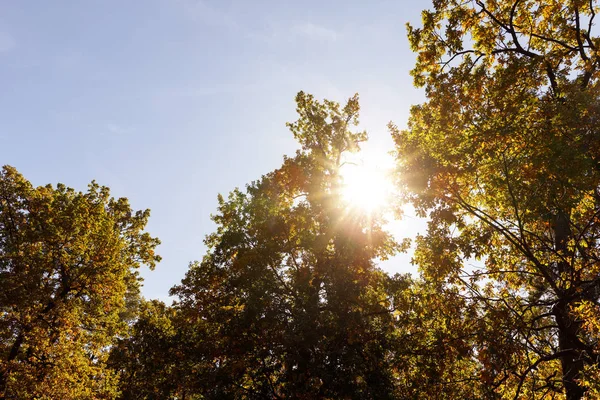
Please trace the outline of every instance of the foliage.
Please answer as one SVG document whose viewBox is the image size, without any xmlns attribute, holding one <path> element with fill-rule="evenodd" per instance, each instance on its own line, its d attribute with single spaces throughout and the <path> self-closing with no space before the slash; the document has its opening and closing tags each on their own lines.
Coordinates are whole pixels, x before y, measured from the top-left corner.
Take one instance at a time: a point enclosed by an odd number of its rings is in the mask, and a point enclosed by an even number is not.
<svg viewBox="0 0 600 400">
<path fill-rule="evenodd" d="M 128 335 L 120 339 L 112 349 L 108 362 L 109 366 L 118 372 L 120 394 L 118 398 L 130 400 L 137 399 L 166 399 L 177 392 L 179 380 L 177 374 L 178 337 L 175 322 L 175 310 L 156 300 L 142 302 L 140 307 L 139 314 Z"/>
<path fill-rule="evenodd" d="M 235 189 L 226 200 L 220 196 L 218 213 L 213 217 L 219 228 L 205 240 L 210 250 L 201 262 L 193 264 L 182 283 L 171 291 L 181 299 L 176 307 L 186 321 L 183 325 L 195 325 L 209 337 L 201 339 L 188 350 L 196 363 L 195 390 L 207 398 L 261 399 L 266 398 L 394 398 L 395 391 L 390 338 L 394 330 L 393 299 L 385 289 L 405 278 L 390 278 L 374 266 L 374 259 L 388 257 L 399 247 L 382 228 L 380 218 L 351 211 L 341 199 L 339 168 L 346 152 L 358 150 L 359 143 L 366 139 L 366 134 L 350 132 L 350 126 L 357 123 L 359 108 L 357 98 L 351 98 L 345 106 L 329 101 L 319 103 L 311 96 L 300 92 L 297 97 L 299 120 L 288 125 L 302 147 L 294 157 L 285 159 L 282 167 L 247 186 L 246 193 Z"/>
<path fill-rule="evenodd" d="M 115 393 L 116 376 L 106 365 L 107 349 L 126 328 L 126 298 L 135 298 L 138 291 L 138 276 L 136 270 L 142 263 L 153 267 L 160 258 L 153 252 L 159 241 L 143 231 L 149 215 L 147 210 L 133 213 L 126 199 L 115 199 L 110 197 L 108 188 L 91 183 L 86 193 L 77 192 L 61 184 L 35 188 L 12 167 L 4 167 L 0 175 L 0 398 L 72 399 L 113 398 Z"/>
<path fill-rule="evenodd" d="M 594 2 L 545 0 L 483 1 L 435 0 L 433 11 L 424 11 L 422 28 L 408 27 L 411 46 L 419 55 L 413 74 L 416 84 L 426 88 L 428 102 L 412 108 L 408 130 L 401 131 L 391 125 L 396 144 L 401 184 L 418 210 L 432 219 L 427 235 L 419 238 L 415 258 L 427 280 L 458 289 L 476 311 L 473 322 L 482 326 L 472 356 L 482 365 L 478 378 L 487 382 L 501 398 L 527 398 L 564 394 L 568 400 L 581 398 L 586 391 L 585 372 L 597 370 L 599 352 L 595 318 L 600 286 L 599 240 L 600 232 L 600 136 L 597 129 L 600 113 L 598 76 L 600 39 L 591 32 L 597 8 Z M 467 266 L 471 259 L 479 260 L 473 269 Z"/>
</svg>

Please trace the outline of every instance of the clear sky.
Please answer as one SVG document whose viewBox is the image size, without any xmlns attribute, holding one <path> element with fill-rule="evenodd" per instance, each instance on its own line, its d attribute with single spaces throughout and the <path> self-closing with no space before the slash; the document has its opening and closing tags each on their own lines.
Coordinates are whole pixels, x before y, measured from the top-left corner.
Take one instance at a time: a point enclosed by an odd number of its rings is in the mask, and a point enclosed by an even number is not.
<svg viewBox="0 0 600 400">
<path fill-rule="evenodd" d="M 423 101 L 423 91 L 414 88 L 409 73 L 415 58 L 408 48 L 405 22 L 419 23 L 421 9 L 430 7 L 430 1 L 337 0 L 303 1 L 198 0 L 42 1 L 0 1 L 0 163 L 14 166 L 36 185 L 61 182 L 82 191 L 92 179 L 110 187 L 114 195 L 128 197 L 135 209 L 150 208 L 152 212 L 148 230 L 163 241 L 159 251 L 163 259 L 154 272 L 142 271 L 145 281 L 143 292 L 146 297 L 166 299 L 169 288 L 182 279 L 190 261 L 201 259 L 205 251 L 202 239 L 215 228 L 209 217 L 216 209 L 216 196 L 247 183 L 280 166 L 283 154 L 292 154 L 297 147 L 284 122 L 295 120 L 294 95 L 300 90 L 341 102 L 358 91 L 362 107 L 361 126 L 369 131 L 371 151 L 390 151 L 393 145 L 385 126 L 391 120 L 404 127 L 410 106 Z M 407 255 L 385 263 L 385 269 L 392 272 L 410 270 Z M 409 236 L 421 225 L 410 218 L 395 224 L 396 230 Z"/>
</svg>

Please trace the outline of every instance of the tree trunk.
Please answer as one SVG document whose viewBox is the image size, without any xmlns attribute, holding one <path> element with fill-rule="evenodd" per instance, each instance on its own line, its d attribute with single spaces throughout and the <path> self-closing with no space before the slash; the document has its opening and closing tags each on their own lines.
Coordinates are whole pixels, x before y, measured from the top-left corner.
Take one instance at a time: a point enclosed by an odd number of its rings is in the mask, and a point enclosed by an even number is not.
<svg viewBox="0 0 600 400">
<path fill-rule="evenodd" d="M 554 307 L 553 311 L 557 324 L 559 328 L 558 333 L 559 351 L 561 354 L 562 379 L 566 394 L 566 400 L 577 400 L 582 399 L 586 389 L 580 385 L 576 380 L 581 379 L 583 370 L 585 366 L 580 342 L 577 336 L 580 326 L 580 322 L 574 320 L 570 312 L 570 303 L 559 301 Z"/>
<path fill-rule="evenodd" d="M 15 340 L 12 346 L 8 357 L 6 361 L 7 367 L 17 356 L 24 339 L 23 333 L 20 333 Z M 5 399 L 9 372 L 8 369 L 6 369 L 0 372 L 0 399 Z"/>
<path fill-rule="evenodd" d="M 572 265 L 567 261 L 571 255 L 568 246 L 568 242 L 571 237 L 570 220 L 569 214 L 561 210 L 557 215 L 554 230 L 555 250 L 563 259 L 556 264 L 557 281 L 563 293 L 557 293 L 559 300 L 552 309 L 558 328 L 558 337 L 559 351 L 561 355 L 562 378 L 567 400 L 577 400 L 582 399 L 586 389 L 576 381 L 582 378 L 582 373 L 585 365 L 582 344 L 578 337 L 582 323 L 576 320 L 570 312 L 571 301 L 560 299 L 560 297 L 568 299 L 576 287 L 575 276 Z"/>
</svg>

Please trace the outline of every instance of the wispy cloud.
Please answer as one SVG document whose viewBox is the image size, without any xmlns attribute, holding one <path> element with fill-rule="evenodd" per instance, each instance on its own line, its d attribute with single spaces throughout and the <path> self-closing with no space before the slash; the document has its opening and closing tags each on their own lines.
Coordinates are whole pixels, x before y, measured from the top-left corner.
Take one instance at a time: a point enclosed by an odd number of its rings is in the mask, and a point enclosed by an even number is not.
<svg viewBox="0 0 600 400">
<path fill-rule="evenodd" d="M 240 95 L 255 92 L 261 90 L 261 85 L 257 83 L 249 83 L 245 84 L 233 83 L 205 83 L 201 82 L 196 84 L 189 84 L 184 87 L 170 87 L 157 89 L 151 98 L 156 104 L 161 105 L 165 103 L 173 104 L 173 102 L 188 101 L 196 99 L 218 96 Z"/>
<path fill-rule="evenodd" d="M 293 28 L 293 32 L 299 35 L 303 36 L 312 40 L 325 41 L 335 41 L 339 38 L 339 34 L 335 30 L 325 27 L 309 22 L 304 23 L 295 25 Z"/>
<path fill-rule="evenodd" d="M 180 0 L 180 4 L 182 4 L 185 12 L 188 17 L 194 20 L 202 23 L 206 25 L 228 28 L 238 28 L 238 24 L 231 14 L 215 7 L 202 0 Z"/>
<path fill-rule="evenodd" d="M 74 70 L 81 69 L 84 59 L 83 53 L 77 51 L 71 50 L 63 50 L 65 51 L 57 52 L 54 58 L 54 66 L 61 70 Z"/>
<path fill-rule="evenodd" d="M 275 44 L 293 41 L 298 39 L 322 42 L 335 42 L 341 38 L 341 33 L 331 28 L 308 21 L 304 22 L 299 21 L 288 23 L 267 18 L 261 20 L 259 24 L 248 24 L 248 22 L 236 7 L 223 8 L 223 2 L 203 0 L 178 0 L 185 17 L 203 25 L 207 26 L 236 31 L 247 38 L 271 44 Z"/>
<path fill-rule="evenodd" d="M 8 34 L 4 32 L 0 32 L 0 52 L 6 52 L 11 50 L 15 48 L 16 46 L 16 42 L 13 38 L 13 37 Z"/>
<path fill-rule="evenodd" d="M 106 126 L 106 130 L 111 133 L 115 135 L 126 135 L 130 133 L 131 133 L 131 129 L 114 123 L 107 123 Z"/>
</svg>

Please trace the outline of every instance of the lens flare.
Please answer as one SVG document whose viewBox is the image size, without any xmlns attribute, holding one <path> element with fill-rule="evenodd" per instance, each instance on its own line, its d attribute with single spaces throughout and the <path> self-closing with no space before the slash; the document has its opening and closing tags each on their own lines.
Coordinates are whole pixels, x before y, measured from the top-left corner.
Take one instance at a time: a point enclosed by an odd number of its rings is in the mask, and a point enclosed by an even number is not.
<svg viewBox="0 0 600 400">
<path fill-rule="evenodd" d="M 340 169 L 340 174 L 342 178 L 342 185 L 341 194 L 344 201 L 347 202 L 348 206 L 370 214 L 383 209 L 388 203 L 393 187 L 390 177 L 391 168 L 383 165 L 371 159 L 363 159 L 356 161 L 347 161 Z"/>
</svg>

